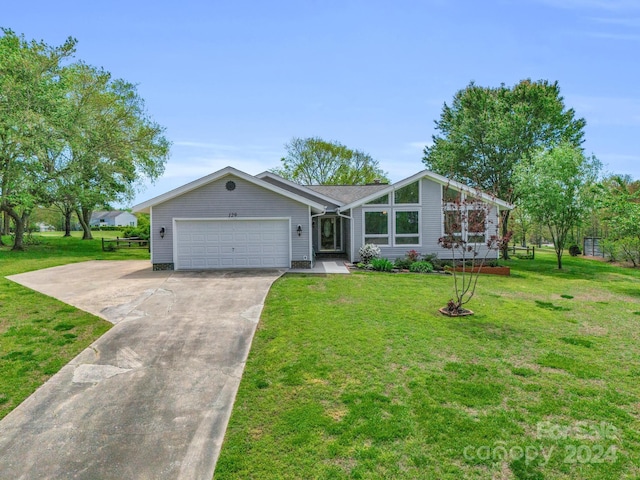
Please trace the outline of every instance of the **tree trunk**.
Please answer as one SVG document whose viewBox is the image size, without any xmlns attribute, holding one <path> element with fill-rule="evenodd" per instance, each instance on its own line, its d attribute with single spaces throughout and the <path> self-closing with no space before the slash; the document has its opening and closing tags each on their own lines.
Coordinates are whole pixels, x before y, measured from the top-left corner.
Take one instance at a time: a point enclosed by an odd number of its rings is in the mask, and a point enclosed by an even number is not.
<svg viewBox="0 0 640 480">
<path fill-rule="evenodd" d="M 508 223 L 510 214 L 510 210 L 506 210 L 502 212 L 501 230 L 501 234 L 502 238 L 506 237 L 509 231 L 509 227 Z M 504 260 L 508 260 L 509 258 L 508 248 L 510 248 L 506 242 L 502 248 L 501 258 Z"/>
<path fill-rule="evenodd" d="M 14 251 L 20 251 L 24 250 L 24 232 L 25 222 L 28 217 L 28 214 L 24 213 L 20 216 L 14 209 L 5 206 L 4 209 L 5 213 L 9 215 L 14 222 L 15 230 L 15 236 L 14 243 L 12 249 Z"/>
<path fill-rule="evenodd" d="M 75 211 L 83 230 L 83 235 L 82 240 L 91 240 L 93 239 L 90 226 L 91 210 L 87 209 L 83 207 L 81 207 Z"/>
<path fill-rule="evenodd" d="M 5 214 L 4 212 L 0 210 L 0 246 L 5 246 L 5 244 L 2 239 L 2 236 L 9 234 L 4 230 L 5 225 L 4 218 Z"/>
<path fill-rule="evenodd" d="M 73 212 L 71 208 L 66 206 L 63 213 L 64 217 L 64 226 L 65 232 L 64 237 L 70 237 L 71 235 L 71 217 Z"/>
</svg>

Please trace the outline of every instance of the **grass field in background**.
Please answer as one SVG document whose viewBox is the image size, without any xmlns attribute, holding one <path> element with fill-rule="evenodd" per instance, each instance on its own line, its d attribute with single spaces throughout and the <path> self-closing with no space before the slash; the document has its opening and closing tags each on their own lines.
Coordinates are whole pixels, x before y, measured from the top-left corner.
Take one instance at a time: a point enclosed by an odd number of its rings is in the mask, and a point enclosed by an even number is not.
<svg viewBox="0 0 640 480">
<path fill-rule="evenodd" d="M 36 242 L 27 246 L 24 252 L 12 252 L 9 247 L 0 247 L 0 419 L 9 412 L 70 360 L 110 328 L 110 324 L 102 319 L 7 280 L 4 276 L 55 266 L 89 260 L 104 259 L 144 259 L 150 257 L 146 250 L 120 250 L 116 252 L 102 252 L 100 237 L 90 241 L 80 240 L 77 236 L 62 238 L 61 232 L 48 232 L 44 235 L 34 234 L 31 241 Z M 110 236 L 119 232 L 94 232 Z M 10 237 L 2 237 L 6 242 L 10 242 Z"/>
<path fill-rule="evenodd" d="M 475 316 L 449 319 L 436 312 L 451 297 L 452 277 L 440 275 L 357 273 L 347 276 L 286 275 L 276 282 L 269 293 L 244 373 L 214 478 L 283 478 L 592 479 L 638 478 L 640 474 L 640 271 L 567 256 L 563 271 L 557 271 L 553 253 L 541 251 L 534 260 L 513 260 L 506 262 L 512 269 L 511 277 L 483 276 L 476 297 L 469 305 Z"/>
</svg>

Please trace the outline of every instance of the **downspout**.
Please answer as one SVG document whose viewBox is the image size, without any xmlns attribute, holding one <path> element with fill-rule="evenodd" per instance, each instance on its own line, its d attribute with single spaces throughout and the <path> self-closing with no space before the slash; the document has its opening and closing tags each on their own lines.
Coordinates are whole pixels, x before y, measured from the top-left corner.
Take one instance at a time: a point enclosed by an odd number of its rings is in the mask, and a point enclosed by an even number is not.
<svg viewBox="0 0 640 480">
<path fill-rule="evenodd" d="M 336 210 L 336 214 L 342 218 L 345 218 L 349 220 L 350 242 L 349 262 L 353 262 L 354 252 L 353 253 L 354 243 L 354 230 L 352 222 L 352 218 L 353 217 L 342 214 L 339 208 Z"/>
<path fill-rule="evenodd" d="M 312 228 L 314 218 L 325 215 L 327 210 L 327 206 L 324 206 L 324 210 L 320 213 L 316 214 L 310 216 L 311 220 L 311 221 L 310 244 L 311 248 L 310 250 L 312 255 L 311 256 L 311 267 L 312 269 L 315 265 L 315 252 L 313 249 L 313 226 Z"/>
</svg>

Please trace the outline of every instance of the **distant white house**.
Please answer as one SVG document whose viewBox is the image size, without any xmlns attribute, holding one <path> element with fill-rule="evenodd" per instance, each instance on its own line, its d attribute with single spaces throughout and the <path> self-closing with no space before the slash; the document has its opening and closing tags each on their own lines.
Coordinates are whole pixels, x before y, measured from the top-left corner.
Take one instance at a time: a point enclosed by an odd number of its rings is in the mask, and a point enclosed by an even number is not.
<svg viewBox="0 0 640 480">
<path fill-rule="evenodd" d="M 55 231 L 55 227 L 51 225 L 44 222 L 39 222 L 35 224 L 39 232 L 42 232 Z"/>
<path fill-rule="evenodd" d="M 114 210 L 116 211 L 94 211 L 90 220 L 90 226 L 126 226 L 137 227 L 137 217 L 130 212 Z"/>
</svg>

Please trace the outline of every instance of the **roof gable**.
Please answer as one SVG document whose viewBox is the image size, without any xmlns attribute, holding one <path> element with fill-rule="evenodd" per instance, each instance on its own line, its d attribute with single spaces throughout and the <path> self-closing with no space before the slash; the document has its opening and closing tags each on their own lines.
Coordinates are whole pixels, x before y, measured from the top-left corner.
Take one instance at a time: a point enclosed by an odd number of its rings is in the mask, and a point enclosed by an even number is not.
<svg viewBox="0 0 640 480">
<path fill-rule="evenodd" d="M 269 179 L 286 186 L 294 192 L 299 191 L 301 195 L 308 195 L 332 204 L 337 205 L 341 203 L 331 196 L 327 196 L 308 187 L 309 186 L 304 186 L 286 179 L 272 172 L 266 171 L 255 176 L 261 179 Z"/>
<path fill-rule="evenodd" d="M 324 212 L 326 207 L 319 203 L 306 198 L 293 192 L 288 191 L 254 176 L 248 174 L 232 167 L 226 167 L 218 171 L 177 188 L 134 206 L 132 211 L 139 212 L 149 213 L 151 207 L 163 203 L 206 185 L 229 175 L 234 175 L 256 185 L 301 203 L 307 205 L 317 212 Z"/>
</svg>

